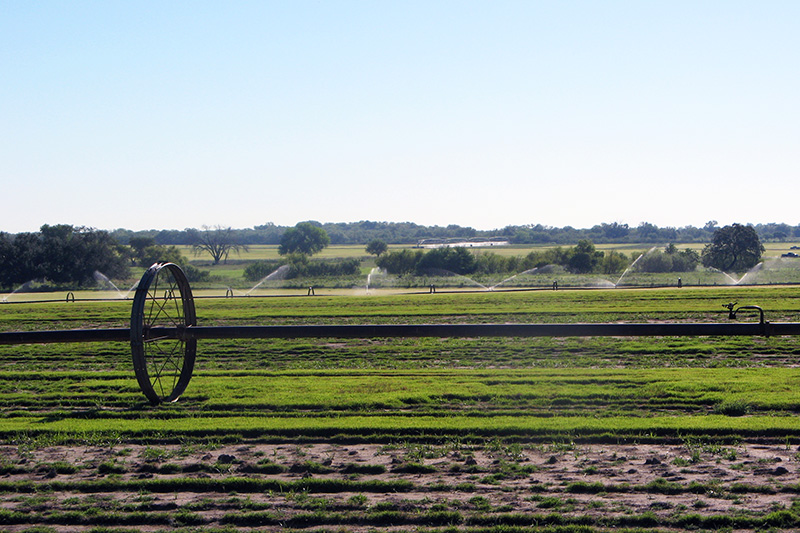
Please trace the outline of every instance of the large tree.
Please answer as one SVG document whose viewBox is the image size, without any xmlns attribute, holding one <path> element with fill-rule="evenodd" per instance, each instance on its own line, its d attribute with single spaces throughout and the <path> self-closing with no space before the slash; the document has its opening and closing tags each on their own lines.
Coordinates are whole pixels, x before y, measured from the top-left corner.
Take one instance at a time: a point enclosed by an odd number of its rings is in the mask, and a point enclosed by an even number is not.
<svg viewBox="0 0 800 533">
<path fill-rule="evenodd" d="M 225 227 L 218 225 L 212 228 L 208 226 L 203 226 L 202 231 L 197 233 L 193 245 L 193 249 L 196 255 L 205 252 L 210 254 L 216 266 L 223 259 L 225 263 L 228 257 L 231 252 L 239 253 L 241 251 L 248 251 L 248 246 L 238 243 L 234 231 L 231 227 Z"/>
<path fill-rule="evenodd" d="M 704 266 L 716 268 L 724 272 L 740 272 L 748 270 L 758 264 L 765 250 L 753 226 L 734 224 L 715 230 L 711 243 L 705 246 L 702 255 L 702 261 Z"/>
<path fill-rule="evenodd" d="M 326 231 L 321 227 L 309 222 L 300 222 L 295 227 L 287 229 L 282 236 L 278 251 L 280 255 L 284 255 L 297 253 L 309 256 L 319 252 L 329 244 L 330 239 Z"/>
<path fill-rule="evenodd" d="M 375 255 L 379 257 L 389 249 L 387 243 L 382 240 L 378 239 L 374 239 L 367 244 L 365 250 L 368 254 Z"/>
<path fill-rule="evenodd" d="M 587 273 L 592 272 L 604 255 L 604 253 L 596 250 L 595 246 L 590 240 L 580 240 L 574 248 L 570 252 L 569 258 L 567 262 L 567 266 L 568 270 L 574 273 Z"/>
<path fill-rule="evenodd" d="M 68 225 L 43 225 L 38 233 L 21 233 L 12 237 L 6 234 L 0 234 L 0 285 L 8 286 L 39 279 L 63 285 L 84 285 L 93 284 L 95 272 L 99 272 L 111 278 L 126 277 L 128 272 L 124 250 L 108 232 Z"/>
</svg>

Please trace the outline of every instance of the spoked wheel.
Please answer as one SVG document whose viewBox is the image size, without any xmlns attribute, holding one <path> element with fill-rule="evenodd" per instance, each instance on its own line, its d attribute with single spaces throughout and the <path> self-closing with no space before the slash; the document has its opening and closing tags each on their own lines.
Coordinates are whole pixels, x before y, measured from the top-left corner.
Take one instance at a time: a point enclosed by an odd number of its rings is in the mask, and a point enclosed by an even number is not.
<svg viewBox="0 0 800 533">
<path fill-rule="evenodd" d="M 187 327 L 196 325 L 196 314 L 191 290 L 185 275 L 178 265 L 171 263 L 155 263 L 145 273 L 140 281 L 134 298 L 131 316 L 131 346 L 135 375 L 142 391 L 152 404 L 176 401 L 185 390 L 192 376 L 196 354 L 196 339 L 185 334 Z M 177 328 L 178 334 L 166 336 L 152 332 L 153 328 Z"/>
</svg>

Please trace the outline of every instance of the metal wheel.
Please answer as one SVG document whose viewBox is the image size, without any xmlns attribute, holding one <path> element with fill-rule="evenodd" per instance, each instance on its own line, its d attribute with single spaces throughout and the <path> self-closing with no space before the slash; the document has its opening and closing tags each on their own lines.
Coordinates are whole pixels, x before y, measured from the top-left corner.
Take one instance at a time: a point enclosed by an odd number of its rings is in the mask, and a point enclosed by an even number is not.
<svg viewBox="0 0 800 533">
<path fill-rule="evenodd" d="M 131 315 L 131 348 L 135 375 L 142 391 L 152 404 L 176 401 L 185 390 L 192 376 L 196 354 L 196 340 L 185 333 L 187 327 L 196 325 L 196 317 L 192 293 L 185 275 L 178 265 L 171 263 L 155 263 L 143 274 L 135 294 Z M 151 334 L 152 328 L 177 328 L 178 334 L 168 336 Z"/>
</svg>

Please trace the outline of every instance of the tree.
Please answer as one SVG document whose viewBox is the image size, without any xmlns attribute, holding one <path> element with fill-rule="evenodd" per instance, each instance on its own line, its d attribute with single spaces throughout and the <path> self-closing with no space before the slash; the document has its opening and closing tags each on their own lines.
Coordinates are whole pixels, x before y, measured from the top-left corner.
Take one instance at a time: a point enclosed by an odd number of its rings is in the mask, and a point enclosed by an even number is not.
<svg viewBox="0 0 800 533">
<path fill-rule="evenodd" d="M 155 239 L 151 236 L 141 235 L 139 236 L 134 236 L 129 238 L 130 256 L 131 264 L 135 265 L 137 264 L 141 265 L 145 262 L 144 257 L 146 248 L 157 246 Z"/>
<path fill-rule="evenodd" d="M 0 232 L 0 287 L 9 286 L 13 284 L 15 280 L 14 278 L 15 270 L 14 243 L 12 237 L 8 234 L 4 232 Z"/>
<path fill-rule="evenodd" d="M 757 264 L 765 250 L 753 226 L 734 224 L 715 230 L 711 243 L 706 246 L 702 253 L 702 261 L 704 266 L 716 268 L 724 272 L 740 272 L 748 270 Z"/>
<path fill-rule="evenodd" d="M 620 252 L 612 250 L 602 256 L 604 257 L 600 261 L 600 268 L 603 274 L 615 274 L 623 272 L 627 266 L 629 266 L 630 262 L 627 256 Z"/>
<path fill-rule="evenodd" d="M 329 244 L 330 239 L 327 233 L 324 229 L 309 222 L 302 222 L 297 224 L 294 228 L 287 229 L 282 236 L 278 251 L 280 255 L 285 255 L 294 253 L 298 253 L 310 256 L 321 251 Z"/>
<path fill-rule="evenodd" d="M 673 259 L 676 254 L 668 252 L 653 252 L 655 253 L 645 254 L 636 264 L 636 269 L 642 272 L 650 272 L 661 273 L 674 271 Z"/>
<path fill-rule="evenodd" d="M 401 250 L 384 254 L 376 260 L 376 265 L 383 270 L 391 274 L 396 274 L 401 276 L 410 274 L 414 272 L 423 255 L 421 250 L 413 251 L 406 249 Z"/>
<path fill-rule="evenodd" d="M 180 250 L 175 246 L 155 245 L 144 248 L 138 256 L 139 265 L 143 267 L 148 267 L 157 262 L 170 262 L 176 264 L 185 270 L 188 265 Z"/>
<path fill-rule="evenodd" d="M 642 222 L 636 229 L 637 234 L 638 238 L 641 242 L 653 242 L 659 240 L 659 228 L 653 224 L 646 222 Z"/>
<path fill-rule="evenodd" d="M 476 267 L 475 257 L 470 251 L 463 247 L 444 247 L 433 249 L 425 253 L 421 258 L 416 267 L 417 274 L 423 275 L 439 270 L 460 275 L 464 275 L 472 273 Z"/>
<path fill-rule="evenodd" d="M 580 240 L 575 247 L 571 250 L 571 254 L 567 262 L 567 266 L 568 270 L 574 273 L 587 273 L 592 272 L 602 258 L 604 253 L 600 251 L 596 251 L 594 244 L 588 240 Z"/>
<path fill-rule="evenodd" d="M 40 279 L 59 284 L 82 285 L 93 284 L 96 270 L 112 278 L 126 277 L 128 272 L 124 250 L 108 232 L 68 225 L 43 225 L 38 233 L 20 233 L 11 238 L 3 234 L 0 245 L 0 284 L 9 285 Z"/>
<path fill-rule="evenodd" d="M 213 259 L 215 265 L 219 264 L 220 260 L 227 262 L 228 255 L 232 252 L 238 253 L 241 251 L 248 251 L 248 246 L 237 243 L 235 238 L 234 231 L 231 227 L 225 228 L 219 225 L 212 228 L 205 226 L 202 227 L 203 231 L 196 234 L 193 249 L 195 254 L 199 254 L 205 252 L 209 253 Z"/>
<path fill-rule="evenodd" d="M 365 251 L 371 255 L 375 255 L 379 257 L 388 250 L 388 245 L 383 241 L 379 239 L 376 239 L 369 242 L 366 246 Z"/>
<path fill-rule="evenodd" d="M 695 270 L 695 269 L 700 262 L 700 254 L 695 250 L 688 248 L 679 252 L 674 244 L 670 243 L 667 247 L 664 253 L 669 255 L 672 259 L 672 272 L 687 272 Z"/>
<path fill-rule="evenodd" d="M 601 229 L 606 238 L 611 239 L 622 239 L 629 234 L 629 228 L 627 224 L 622 224 L 615 222 L 611 224 L 603 223 L 601 225 Z"/>
</svg>

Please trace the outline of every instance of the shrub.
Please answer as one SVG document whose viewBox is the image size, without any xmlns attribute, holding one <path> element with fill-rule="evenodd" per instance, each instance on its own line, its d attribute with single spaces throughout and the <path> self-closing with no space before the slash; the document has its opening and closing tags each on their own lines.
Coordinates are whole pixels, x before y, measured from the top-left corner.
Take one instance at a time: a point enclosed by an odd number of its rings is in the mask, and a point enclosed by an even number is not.
<svg viewBox="0 0 800 533">
<path fill-rule="evenodd" d="M 639 271 L 646 272 L 661 273 L 673 271 L 673 262 L 671 254 L 661 253 L 652 253 L 641 257 L 636 266 Z"/>
<path fill-rule="evenodd" d="M 454 273 L 460 275 L 470 274 L 475 271 L 476 265 L 475 257 L 468 249 L 461 247 L 450 248 L 444 247 L 431 250 L 424 254 L 416 266 L 416 272 L 423 275 L 431 271 L 441 270 Z"/>
<path fill-rule="evenodd" d="M 404 249 L 399 251 L 382 254 L 376 261 L 376 265 L 380 268 L 391 274 L 403 276 L 414 272 L 420 260 L 424 253 L 420 250 L 410 251 L 412 250 Z"/>
<path fill-rule="evenodd" d="M 397 466 L 392 469 L 393 472 L 398 473 L 419 474 L 423 474 L 436 472 L 436 467 L 430 465 L 426 465 L 421 463 L 412 462 L 408 462 Z"/>
<path fill-rule="evenodd" d="M 246 280 L 254 282 L 262 279 L 276 271 L 282 264 L 282 261 L 275 260 L 269 261 L 265 260 L 263 261 L 257 261 L 247 265 L 244 271 L 243 276 Z"/>
<path fill-rule="evenodd" d="M 310 260 L 305 256 L 293 256 L 289 263 L 289 270 L 286 278 L 316 277 L 331 277 L 357 275 L 360 274 L 360 260 L 355 258 L 332 260 Z"/>
<path fill-rule="evenodd" d="M 386 472 L 386 468 L 384 465 L 374 464 L 364 464 L 348 463 L 342 467 L 342 472 L 347 473 L 374 475 L 382 474 Z"/>
<path fill-rule="evenodd" d="M 636 270 L 643 272 L 663 273 L 668 272 L 686 272 L 695 270 L 700 261 L 699 255 L 696 251 L 689 249 L 679 252 L 674 244 L 669 244 L 663 252 L 652 252 L 644 255 L 636 262 Z"/>
<path fill-rule="evenodd" d="M 193 282 L 202 282 L 209 281 L 211 277 L 211 273 L 208 271 L 200 269 L 192 265 L 188 264 L 182 267 L 188 281 Z"/>
<path fill-rule="evenodd" d="M 743 400 L 733 400 L 729 401 L 723 401 L 715 406 L 714 411 L 716 414 L 720 414 L 728 416 L 743 416 L 749 414 L 751 411 L 751 405 Z"/>
<path fill-rule="evenodd" d="M 123 463 L 119 463 L 115 460 L 111 460 L 99 464 L 98 469 L 99 474 L 121 474 L 126 472 L 128 467 Z"/>
</svg>

